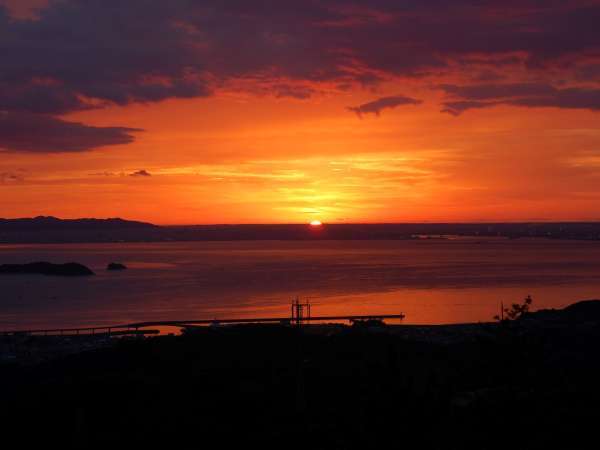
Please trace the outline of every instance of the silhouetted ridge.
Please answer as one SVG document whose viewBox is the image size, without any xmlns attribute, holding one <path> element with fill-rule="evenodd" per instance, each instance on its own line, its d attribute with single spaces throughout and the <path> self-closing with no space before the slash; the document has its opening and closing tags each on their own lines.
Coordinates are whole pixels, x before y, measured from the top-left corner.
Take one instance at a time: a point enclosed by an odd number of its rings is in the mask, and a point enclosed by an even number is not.
<svg viewBox="0 0 600 450">
<path fill-rule="evenodd" d="M 579 317 L 587 319 L 596 319 L 600 320 L 600 300 L 593 299 L 595 300 L 590 300 L 580 301 L 569 306 L 564 309 L 565 313 L 571 316 Z"/>
<path fill-rule="evenodd" d="M 600 300 L 594 299 L 579 301 L 562 309 L 543 309 L 523 315 L 522 319 L 526 322 L 556 322 L 573 324 L 577 324 L 591 322 L 596 322 L 600 323 Z"/>
<path fill-rule="evenodd" d="M 158 227 L 150 223 L 125 220 L 120 218 L 98 219 L 92 218 L 70 219 L 61 219 L 50 216 L 40 216 L 33 218 L 5 219 L 0 219 L 0 231 L 43 231 L 66 230 L 104 230 L 142 228 L 145 229 Z"/>
</svg>

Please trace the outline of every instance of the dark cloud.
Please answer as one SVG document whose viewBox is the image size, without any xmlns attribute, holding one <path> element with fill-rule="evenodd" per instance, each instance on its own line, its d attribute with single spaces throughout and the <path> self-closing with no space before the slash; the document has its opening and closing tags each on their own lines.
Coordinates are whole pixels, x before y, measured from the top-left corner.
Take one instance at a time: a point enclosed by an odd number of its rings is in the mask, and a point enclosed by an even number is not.
<svg viewBox="0 0 600 450">
<path fill-rule="evenodd" d="M 459 115 L 467 110 L 485 108 L 500 105 L 509 105 L 527 107 L 551 107 L 571 109 L 584 109 L 600 111 L 600 89 L 579 87 L 565 88 L 559 88 L 544 84 L 518 83 L 516 84 L 488 84 L 464 86 L 454 85 L 442 85 L 441 87 L 447 94 L 455 99 L 444 103 L 442 111 L 455 115 Z"/>
<path fill-rule="evenodd" d="M 242 80 L 271 87 L 274 96 L 305 99 L 320 89 L 308 85 L 327 82 L 337 86 L 370 86 L 393 77 L 418 77 L 455 71 L 488 73 L 487 81 L 502 78 L 501 72 L 517 65 L 523 70 L 544 75 L 551 67 L 573 72 L 588 55 L 600 53 L 600 3 L 592 0 L 549 1 L 529 0 L 459 0 L 451 2 L 439 0 L 404 1 L 384 0 L 302 0 L 249 2 L 245 0 L 172 0 L 165 2 L 149 0 L 63 0 L 50 3 L 31 20 L 12 17 L 0 5 L 0 109 L 12 113 L 58 115 L 91 108 L 162 101 L 166 99 L 208 97 L 221 86 L 233 80 Z M 122 142 L 127 131 L 88 128 Z M 565 93 L 559 102 L 581 104 L 578 93 Z M 589 78 L 597 72 L 592 66 L 579 72 Z M 572 68 L 564 66 L 565 58 L 578 61 Z M 60 129 L 64 124 L 39 117 L 49 126 L 52 122 Z M 519 102 L 534 106 L 535 102 L 521 98 Z M 479 101 L 472 95 L 461 100 Z M 93 139 L 84 148 L 94 148 Z M 249 91 L 263 92 L 255 87 Z"/>
<path fill-rule="evenodd" d="M 480 100 L 499 99 L 517 97 L 531 97 L 552 95 L 556 92 L 555 88 L 549 85 L 530 83 L 513 83 L 511 84 L 479 84 L 462 86 L 445 84 L 440 86 L 441 89 L 450 95 L 470 100 Z"/>
<path fill-rule="evenodd" d="M 129 176 L 136 177 L 149 177 L 152 175 L 146 170 L 142 169 L 134 172 L 129 175 Z"/>
<path fill-rule="evenodd" d="M 27 82 L 0 82 L 0 110 L 16 112 L 20 112 L 44 114 L 57 114 L 80 110 L 90 109 L 94 106 L 88 102 L 83 101 L 76 92 L 73 92 L 63 86 L 57 85 L 45 84 L 37 81 Z"/>
<path fill-rule="evenodd" d="M 310 87 L 306 86 L 295 86 L 288 84 L 278 84 L 272 87 L 272 91 L 277 98 L 294 98 L 299 100 L 303 100 L 307 99 L 316 94 L 316 90 Z"/>
<path fill-rule="evenodd" d="M 142 130 L 120 127 L 96 127 L 74 122 L 69 122 L 42 114 L 0 112 L 0 149 L 14 151 L 37 153 L 80 152 L 104 146 L 127 144 L 134 140 L 132 133 Z"/>
<path fill-rule="evenodd" d="M 596 81 L 596 82 L 600 80 L 600 62 L 595 64 L 585 64 L 577 69 L 576 74 L 578 79 L 585 81 Z"/>
<path fill-rule="evenodd" d="M 504 75 L 496 71 L 488 70 L 483 70 L 473 76 L 473 80 L 480 83 L 489 82 L 497 82 L 504 79 L 505 77 Z"/>
<path fill-rule="evenodd" d="M 106 145 L 126 144 L 133 141 L 132 129 L 124 127 L 95 127 L 63 121 L 55 115 L 93 108 L 134 103 L 155 102 L 172 98 L 188 98 L 208 96 L 211 92 L 203 77 L 201 60 L 184 25 L 175 23 L 174 9 L 159 2 L 134 0 L 130 3 L 90 0 L 55 2 L 40 12 L 37 20 L 13 20 L 0 6 L 0 57 L 3 62 L 0 74 L 0 111 L 8 112 L 0 125 L 0 147 L 16 151 L 49 152 L 72 152 L 89 150 Z"/>
<path fill-rule="evenodd" d="M 486 108 L 494 106 L 498 104 L 497 102 L 466 101 L 454 101 L 450 102 L 444 102 L 442 112 L 448 113 L 455 116 L 459 116 L 461 114 L 465 111 L 471 109 L 479 109 Z"/>
<path fill-rule="evenodd" d="M 348 107 L 347 109 L 355 113 L 360 117 L 364 114 L 372 113 L 379 116 L 382 110 L 387 109 L 391 109 L 401 105 L 417 105 L 423 102 L 417 99 L 398 95 L 400 96 L 393 96 L 385 97 L 354 107 Z"/>
<path fill-rule="evenodd" d="M 77 1 L 58 2 L 41 12 L 38 20 L 6 21 L 2 51 L 4 63 L 0 81 L 12 85 L 23 91 L 23 98 L 28 100 L 30 89 L 44 87 L 49 91 L 61 93 L 50 104 L 56 107 L 48 112 L 61 113 L 88 107 L 91 99 L 100 105 L 112 103 L 122 105 L 134 102 L 152 102 L 172 98 L 187 98 L 208 95 L 210 91 L 201 77 L 202 64 L 190 40 L 189 33 L 172 22 L 177 18 L 170 13 L 171 8 L 159 2 L 136 0 L 126 3 L 110 1 L 81 0 Z M 24 102 L 23 108 L 29 106 L 29 102 Z M 7 109 L 1 102 L 0 108 Z"/>
<path fill-rule="evenodd" d="M 459 0 L 451 3 L 435 0 L 399 2 L 395 1 L 306 0 L 246 2 L 241 0 L 219 1 L 172 0 L 166 3 L 147 0 L 68 0 L 54 3 L 40 13 L 38 20 L 12 20 L 5 14 L 1 16 L 3 68 L 0 81 L 20 84 L 25 96 L 30 82 L 52 80 L 51 89 L 63 91 L 56 102 L 56 111 L 88 106 L 85 99 L 121 104 L 158 101 L 167 98 L 186 98 L 210 95 L 212 85 L 233 77 L 272 78 L 280 77 L 303 81 L 345 80 L 370 84 L 390 75 L 415 76 L 446 68 L 453 61 L 493 65 L 519 61 L 513 54 L 520 53 L 534 64 L 585 51 L 599 50 L 600 39 L 596 24 L 600 21 L 600 5 L 591 1 L 547 2 L 525 0 L 520 2 Z"/>
<path fill-rule="evenodd" d="M 553 107 L 575 109 L 587 109 L 596 111 L 600 110 L 600 89 L 582 88 L 567 88 L 563 89 L 557 89 L 553 94 L 545 96 L 538 96 L 518 98 L 511 101 L 511 104 L 530 107 Z"/>
</svg>

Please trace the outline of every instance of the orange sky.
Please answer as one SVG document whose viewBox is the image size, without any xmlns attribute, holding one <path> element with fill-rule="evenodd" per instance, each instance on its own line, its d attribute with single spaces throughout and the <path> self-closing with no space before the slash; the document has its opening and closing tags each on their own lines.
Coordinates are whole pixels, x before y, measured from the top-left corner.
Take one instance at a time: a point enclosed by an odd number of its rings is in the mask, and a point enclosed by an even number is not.
<svg viewBox="0 0 600 450">
<path fill-rule="evenodd" d="M 273 94 L 264 82 L 237 76 L 214 87 L 210 95 L 193 98 L 168 98 L 158 101 L 132 101 L 122 105 L 107 104 L 100 108 L 56 113 L 55 117 L 96 127 L 117 126 L 144 129 L 134 133 L 134 143 L 104 146 L 81 152 L 0 151 L 0 217 L 51 215 L 62 217 L 122 217 L 164 224 L 306 222 L 316 219 L 332 222 L 600 220 L 600 113 L 593 108 L 573 108 L 560 105 L 524 106 L 508 103 L 463 111 L 459 116 L 440 112 L 449 94 L 435 87 L 443 83 L 473 83 L 465 71 L 450 71 L 421 77 L 389 75 L 380 83 L 340 88 L 336 81 L 285 79 L 294 86 L 309 87 L 315 91 L 305 99 Z M 346 109 L 398 94 L 418 99 L 423 102 L 382 109 L 380 115 L 366 113 L 361 117 Z M 501 69 L 514 83 L 540 76 L 520 72 L 522 65 Z M 150 176 L 130 176 L 142 170 Z"/>
</svg>

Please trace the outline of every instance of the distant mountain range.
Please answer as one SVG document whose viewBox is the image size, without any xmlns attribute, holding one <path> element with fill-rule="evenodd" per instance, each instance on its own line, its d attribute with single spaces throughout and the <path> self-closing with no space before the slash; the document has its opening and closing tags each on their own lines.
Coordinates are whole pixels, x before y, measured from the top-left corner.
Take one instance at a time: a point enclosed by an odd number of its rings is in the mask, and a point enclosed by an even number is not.
<svg viewBox="0 0 600 450">
<path fill-rule="evenodd" d="M 120 218 L 98 219 L 92 218 L 70 219 L 61 219 L 50 216 L 39 216 L 34 218 L 4 219 L 0 219 L 0 231 L 58 231 L 77 230 L 77 231 L 106 230 L 143 229 L 159 228 L 151 223 L 125 220 Z"/>
</svg>

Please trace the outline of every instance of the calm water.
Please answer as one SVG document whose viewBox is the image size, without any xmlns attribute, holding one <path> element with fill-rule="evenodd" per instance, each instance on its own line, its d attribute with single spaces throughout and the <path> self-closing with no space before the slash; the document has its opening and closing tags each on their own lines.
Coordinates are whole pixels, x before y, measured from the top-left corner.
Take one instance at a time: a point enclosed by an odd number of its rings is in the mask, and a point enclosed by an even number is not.
<svg viewBox="0 0 600 450">
<path fill-rule="evenodd" d="M 292 297 L 310 298 L 313 304 L 313 315 L 405 312 L 407 323 L 448 323 L 491 320 L 501 302 L 519 301 L 529 293 L 534 297 L 534 308 L 561 307 L 580 299 L 600 298 L 600 242 L 532 240 L 463 240 L 288 242 L 279 241 L 56 245 L 0 245 L 0 263 L 20 263 L 42 260 L 57 262 L 81 262 L 94 270 L 98 276 L 80 279 L 22 275 L 0 277 L 0 330 L 39 327 L 103 325 L 144 320 L 246 317 L 258 315 L 288 315 Z M 123 272 L 105 272 L 104 267 L 111 261 L 124 262 L 130 269 Z"/>
</svg>

